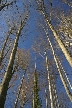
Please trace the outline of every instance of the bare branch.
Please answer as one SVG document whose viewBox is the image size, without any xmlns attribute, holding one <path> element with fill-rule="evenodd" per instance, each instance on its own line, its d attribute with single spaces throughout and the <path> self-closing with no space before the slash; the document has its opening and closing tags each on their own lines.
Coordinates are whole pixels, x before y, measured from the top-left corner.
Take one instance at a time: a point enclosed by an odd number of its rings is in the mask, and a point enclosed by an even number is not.
<svg viewBox="0 0 72 108">
<path fill-rule="evenodd" d="M 0 5 L 0 11 L 6 7 L 10 6 L 8 5 L 13 5 L 14 2 L 16 2 L 16 0 L 9 3 L 1 4 Z"/>
</svg>

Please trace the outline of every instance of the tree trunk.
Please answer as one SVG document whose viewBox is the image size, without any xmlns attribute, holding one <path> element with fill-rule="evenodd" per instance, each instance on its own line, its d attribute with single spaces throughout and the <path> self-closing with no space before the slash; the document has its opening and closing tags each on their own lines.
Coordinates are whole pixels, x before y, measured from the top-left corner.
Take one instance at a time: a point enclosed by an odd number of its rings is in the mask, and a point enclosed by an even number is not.
<svg viewBox="0 0 72 108">
<path fill-rule="evenodd" d="M 46 21 L 52 32 L 55 38 L 59 45 L 59 46 L 61 49 L 66 58 L 72 68 L 72 58 L 68 51 L 65 47 L 61 40 L 60 39 L 57 33 L 54 29 L 54 28 L 50 22 L 49 21 L 45 13 L 45 11 L 42 11 L 42 13 L 44 16 Z"/>
<path fill-rule="evenodd" d="M 8 34 L 5 41 L 4 42 L 1 52 L 0 57 L 0 66 L 3 59 L 3 56 L 6 45 L 7 42 L 12 31 L 14 27 L 11 27 L 11 29 Z"/>
<path fill-rule="evenodd" d="M 51 49 L 54 57 L 54 60 L 56 64 L 56 67 L 57 67 L 62 82 L 66 91 L 66 92 L 71 102 L 72 102 L 72 95 L 67 85 L 66 81 L 64 79 L 62 74 L 62 70 L 60 70 L 60 67 L 59 67 L 58 62 L 59 60 L 58 60 L 53 48 L 52 44 L 51 44 L 50 39 L 48 38 L 48 41 L 51 47 Z M 49 78 L 49 75 L 48 75 L 48 78 Z M 47 36 L 48 37 L 48 36 Z M 46 62 L 47 63 L 47 62 Z"/>
<path fill-rule="evenodd" d="M 18 31 L 14 44 L 14 46 L 11 53 L 9 61 L 6 72 L 3 79 L 1 86 L 0 95 L 0 104 L 1 108 L 4 108 L 4 106 L 6 98 L 8 88 L 10 80 L 11 80 L 13 73 L 12 73 L 14 61 L 17 49 L 19 37 L 21 33 L 22 27 L 22 23 Z"/>
<path fill-rule="evenodd" d="M 39 92 L 38 85 L 38 75 L 36 71 L 36 64 L 35 62 L 35 66 L 34 79 L 34 83 L 33 94 L 34 92 L 33 97 L 33 104 L 32 108 L 41 108 L 41 104 L 38 93 Z"/>
<path fill-rule="evenodd" d="M 52 91 L 50 78 L 50 73 L 48 67 L 48 57 L 46 55 L 46 66 L 48 73 L 48 81 L 49 85 L 48 83 L 49 87 L 50 98 L 51 102 L 50 101 L 51 104 L 51 108 L 54 108 L 53 101 Z"/>
</svg>

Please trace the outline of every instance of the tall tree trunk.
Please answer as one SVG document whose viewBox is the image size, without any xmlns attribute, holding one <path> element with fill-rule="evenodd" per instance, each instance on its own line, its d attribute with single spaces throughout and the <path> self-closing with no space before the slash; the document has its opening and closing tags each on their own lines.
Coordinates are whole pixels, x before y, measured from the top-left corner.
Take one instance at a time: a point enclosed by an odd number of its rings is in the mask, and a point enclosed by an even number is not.
<svg viewBox="0 0 72 108">
<path fill-rule="evenodd" d="M 6 98 L 8 88 L 10 80 L 11 80 L 13 74 L 12 69 L 13 71 L 13 66 L 16 53 L 18 45 L 18 41 L 21 33 L 21 29 L 22 30 L 24 25 L 25 25 L 26 22 L 24 20 L 23 23 L 22 21 L 18 31 L 14 44 L 14 46 L 11 53 L 8 65 L 6 71 L 6 72 L 3 79 L 1 86 L 0 95 L 0 104 L 1 108 L 4 108 L 4 106 Z M 25 16 L 28 17 L 28 16 L 29 15 Z M 26 17 L 25 19 L 27 19 Z"/>
<path fill-rule="evenodd" d="M 52 32 L 55 38 L 59 45 L 59 46 L 61 49 L 66 58 L 72 68 L 72 58 L 70 54 L 67 49 L 66 49 L 64 45 L 60 39 L 57 33 L 54 29 L 54 28 L 48 19 L 48 18 L 45 13 L 45 11 L 42 11 L 42 13 L 44 16 L 46 21 Z"/>
<path fill-rule="evenodd" d="M 56 91 L 56 87 L 54 83 L 51 78 L 50 73 L 48 66 L 48 57 L 46 55 L 46 65 L 48 73 L 48 78 L 49 88 L 50 96 L 51 104 L 51 108 L 55 108 L 57 105 L 57 108 L 61 108 L 60 107 L 58 100 L 58 96 Z"/>
<path fill-rule="evenodd" d="M 38 75 L 36 71 L 36 64 L 35 62 L 35 66 L 34 79 L 34 84 L 33 93 L 34 91 L 33 98 L 33 108 L 41 108 L 41 104 L 38 93 L 39 89 L 38 91 Z"/>
<path fill-rule="evenodd" d="M 0 58 L 0 66 L 1 64 L 1 63 L 3 59 L 4 52 L 6 45 L 7 42 L 12 31 L 14 27 L 11 27 L 11 28 L 5 40 L 1 51 Z"/>
<path fill-rule="evenodd" d="M 51 104 L 51 108 L 54 108 L 53 101 L 52 91 L 50 78 L 50 73 L 48 67 L 48 57 L 46 55 L 46 66 L 48 73 L 48 77 L 49 89 L 50 97 L 51 103 L 50 101 Z"/>
<path fill-rule="evenodd" d="M 66 58 L 72 68 L 72 57 L 68 51 L 65 47 L 63 43 L 60 39 L 56 31 L 50 22 L 46 14 L 46 11 L 44 7 L 43 8 L 42 10 L 41 8 L 41 13 L 42 13 L 47 23 L 47 24 L 50 28 L 55 38 L 59 45 L 59 46 L 61 49 Z M 37 4 L 40 4 L 38 2 L 37 0 Z"/>
</svg>

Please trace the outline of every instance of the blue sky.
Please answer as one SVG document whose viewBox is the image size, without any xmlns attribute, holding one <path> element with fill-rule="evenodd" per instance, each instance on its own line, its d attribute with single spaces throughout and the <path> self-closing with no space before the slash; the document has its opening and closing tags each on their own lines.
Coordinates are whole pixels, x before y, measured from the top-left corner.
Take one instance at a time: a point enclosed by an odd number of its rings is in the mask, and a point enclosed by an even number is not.
<svg viewBox="0 0 72 108">
<path fill-rule="evenodd" d="M 38 24 L 37 23 L 37 19 L 40 20 L 41 16 L 39 11 L 36 11 L 36 6 L 34 2 L 33 1 L 33 6 L 32 4 L 30 8 L 29 6 L 30 11 L 28 20 L 26 25 L 23 29 L 22 33 L 22 37 L 21 36 L 19 42 L 18 46 L 19 48 L 30 49 L 31 54 L 32 56 L 33 54 L 32 59 L 34 59 L 36 54 L 34 54 L 36 53 L 32 51 L 31 47 L 34 42 L 35 39 L 36 41 L 36 36 L 37 38 L 39 34 L 40 36 L 40 32 L 38 31 L 37 33 L 37 28 Z M 12 10 L 12 9 L 9 8 L 9 12 L 7 9 L 4 13 L 3 10 L 0 14 L 0 35 L 1 33 L 0 38 L 3 37 L 4 37 L 7 35 L 2 33 L 5 31 L 7 32 L 8 30 L 6 21 L 5 17 L 6 19 L 6 14 L 7 16 L 11 14 Z M 72 74 L 72 69 L 65 58 L 63 58 L 62 64 L 63 64 L 65 71 L 66 71 L 71 82 L 72 85 L 72 75 L 69 75 Z M 65 4 L 61 4 L 61 2 L 53 0 L 53 6 L 55 7 L 59 7 L 61 6 L 66 13 L 67 8 L 68 10 L 69 8 L 70 7 Z M 58 90 L 56 91 L 60 93 L 60 91 L 65 92 L 64 87 L 63 88 L 62 83 L 58 75 L 57 83 L 56 83 L 58 87 L 57 89 Z M 7 96 L 7 100 L 5 105 L 6 107 L 7 108 L 11 108 L 11 104 L 13 108 L 13 102 L 14 102 L 13 100 L 9 100 Z M 41 62 L 44 62 L 44 59 L 39 56 L 39 61 L 37 59 L 37 68 L 38 70 L 43 68 L 41 64 L 39 64 L 41 60 Z M 12 98 L 15 100 L 15 98 L 14 93 L 11 92 L 11 90 L 8 91 L 9 97 L 9 98 L 13 99 Z M 22 10 L 23 6 L 22 8 L 23 4 L 22 6 L 22 1 L 21 1 L 17 3 L 18 7 Z M 40 93 L 41 99 L 43 98 L 42 95 L 43 97 L 42 92 L 44 95 L 44 88 Z M 14 83 L 17 85 L 19 85 L 20 81 L 21 78 L 19 79 Z M 43 104 L 43 108 L 45 108 L 45 99 L 42 100 Z M 30 108 L 29 104 L 26 104 L 25 108 Z M 14 91 L 18 88 L 14 87 L 16 88 L 12 88 L 14 89 Z M 23 74 L 19 74 L 20 78 L 22 75 Z M 69 100 L 69 104 L 71 104 L 72 106 L 72 104 Z M 23 38 L 24 36 L 27 38 Z M 13 12 L 15 11 L 14 9 Z M 62 53 L 61 51 L 61 53 L 60 56 Z M 23 32 L 24 31 L 26 32 Z"/>
</svg>

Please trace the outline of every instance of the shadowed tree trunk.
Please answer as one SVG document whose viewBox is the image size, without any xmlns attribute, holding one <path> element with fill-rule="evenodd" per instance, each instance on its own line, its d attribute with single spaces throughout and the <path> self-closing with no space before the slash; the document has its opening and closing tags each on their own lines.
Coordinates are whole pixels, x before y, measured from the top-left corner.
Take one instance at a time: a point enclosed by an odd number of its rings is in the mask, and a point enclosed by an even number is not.
<svg viewBox="0 0 72 108">
<path fill-rule="evenodd" d="M 48 73 L 48 79 L 49 91 L 50 97 L 51 103 L 50 101 L 51 105 L 51 108 L 56 108 L 54 107 L 60 108 L 60 103 L 59 105 L 58 97 L 56 89 L 56 85 L 54 83 L 54 78 L 52 78 L 52 74 L 51 76 L 49 68 L 48 63 L 49 65 L 48 57 L 46 55 L 46 66 Z"/>
<path fill-rule="evenodd" d="M 9 32 L 5 40 L 1 51 L 0 58 L 0 66 L 3 59 L 4 59 L 3 54 L 4 56 L 4 52 L 6 45 L 6 44 L 12 31 L 14 27 L 12 27 Z"/>
<path fill-rule="evenodd" d="M 38 75 L 36 71 L 36 65 L 35 63 L 35 67 L 34 78 L 34 84 L 33 93 L 34 91 L 33 98 L 33 108 L 41 108 L 41 104 L 38 93 L 39 89 L 38 88 Z"/>
</svg>

